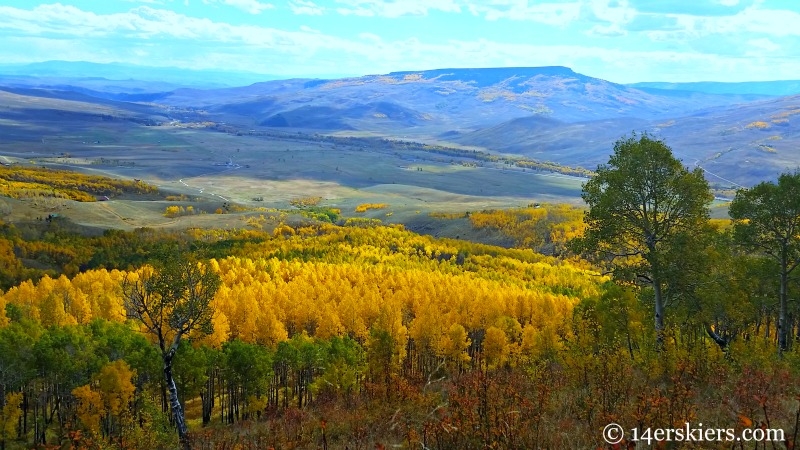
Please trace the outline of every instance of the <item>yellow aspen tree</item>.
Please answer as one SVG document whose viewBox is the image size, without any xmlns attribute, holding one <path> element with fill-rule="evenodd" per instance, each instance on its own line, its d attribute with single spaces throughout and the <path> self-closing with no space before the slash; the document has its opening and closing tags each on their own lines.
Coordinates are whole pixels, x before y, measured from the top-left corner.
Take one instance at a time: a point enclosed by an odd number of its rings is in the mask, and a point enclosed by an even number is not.
<svg viewBox="0 0 800 450">
<path fill-rule="evenodd" d="M 206 345 L 212 348 L 218 349 L 222 347 L 222 344 L 230 340 L 231 334 L 230 322 L 225 314 L 216 308 L 212 319 L 213 329 L 210 334 L 202 336 L 196 341 L 198 345 Z"/>
<path fill-rule="evenodd" d="M 87 296 L 70 281 L 65 275 L 61 275 L 55 282 L 53 286 L 53 295 L 61 299 L 65 312 L 71 317 L 70 322 L 74 319 L 75 323 L 81 324 L 85 324 L 91 321 L 91 315 L 90 306 L 88 305 Z"/>
<path fill-rule="evenodd" d="M 117 360 L 106 365 L 102 368 L 98 377 L 98 385 L 104 405 L 107 411 L 114 416 L 119 417 L 126 411 L 132 399 L 135 391 L 135 387 L 131 381 L 135 373 L 124 360 Z"/>
<path fill-rule="evenodd" d="M 483 350 L 487 368 L 497 368 L 506 362 L 509 351 L 509 344 L 508 339 L 504 331 L 497 327 L 492 326 L 486 329 L 483 345 Z"/>
<path fill-rule="evenodd" d="M 326 303 L 321 307 L 320 316 L 320 322 L 315 334 L 318 338 L 326 340 L 332 337 L 341 335 L 344 328 L 341 323 L 335 309 L 335 306 L 330 303 Z"/>
<path fill-rule="evenodd" d="M 40 322 L 39 295 L 37 288 L 30 279 L 8 290 L 4 296 L 7 304 L 12 304 L 18 307 L 25 317 L 35 322 Z"/>
<path fill-rule="evenodd" d="M 5 405 L 0 412 L 0 443 L 4 447 L 7 440 L 14 438 L 17 434 L 17 427 L 19 419 L 22 415 L 22 411 L 20 407 L 22 400 L 22 392 L 12 392 L 5 395 Z"/>
<path fill-rule="evenodd" d="M 105 412 L 104 403 L 100 394 L 92 389 L 90 385 L 84 385 L 77 388 L 73 389 L 72 393 L 77 402 L 76 415 L 86 430 L 92 433 L 97 433 L 100 428 L 100 421 Z"/>
<path fill-rule="evenodd" d="M 424 304 L 420 310 L 416 311 L 416 316 L 409 326 L 409 335 L 413 340 L 418 350 L 426 352 L 439 353 L 438 346 L 441 338 L 444 334 L 441 311 L 439 311 L 434 300 Z"/>
<path fill-rule="evenodd" d="M 9 323 L 9 319 L 6 315 L 6 304 L 7 306 L 6 300 L 4 295 L 0 295 L 0 327 L 4 327 L 5 326 Z"/>
<path fill-rule="evenodd" d="M 39 304 L 41 324 L 45 327 L 54 326 L 59 326 L 76 324 L 75 318 L 66 313 L 63 298 L 51 289 L 42 289 L 40 292 Z"/>
<path fill-rule="evenodd" d="M 104 269 L 84 272 L 77 275 L 72 279 L 72 286 L 84 293 L 86 296 L 86 304 L 90 311 L 89 315 L 93 318 L 101 318 L 107 320 L 119 322 L 125 321 L 126 317 L 122 299 L 120 283 L 123 276 L 122 272 L 115 270 L 109 272 Z"/>
<path fill-rule="evenodd" d="M 447 333 L 442 339 L 440 345 L 441 356 L 445 357 L 448 361 L 451 371 L 455 369 L 461 365 L 470 361 L 470 357 L 467 352 L 470 342 L 466 331 L 462 325 L 455 323 L 450 327 Z"/>
</svg>

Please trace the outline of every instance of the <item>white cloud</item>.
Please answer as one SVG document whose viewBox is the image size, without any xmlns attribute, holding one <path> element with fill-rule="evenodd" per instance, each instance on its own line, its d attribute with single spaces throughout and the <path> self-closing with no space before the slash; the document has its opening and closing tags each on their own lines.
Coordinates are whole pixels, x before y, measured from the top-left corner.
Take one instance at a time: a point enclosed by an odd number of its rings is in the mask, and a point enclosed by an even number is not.
<svg viewBox="0 0 800 450">
<path fill-rule="evenodd" d="M 679 42 L 683 42 L 692 39 L 696 39 L 706 34 L 705 32 L 701 30 L 702 25 L 699 23 L 705 20 L 697 16 L 683 15 L 671 15 L 675 20 L 675 26 L 670 29 L 654 30 L 647 30 L 644 35 L 653 41 L 662 42 L 670 41 Z"/>
<path fill-rule="evenodd" d="M 577 1 L 562 3 L 536 3 L 529 5 L 527 0 L 494 0 L 488 3 L 484 2 L 473 2 L 467 7 L 473 15 L 480 15 L 491 21 L 503 19 L 522 21 L 529 21 L 558 26 L 564 26 L 578 19 L 581 12 L 581 3 Z"/>
<path fill-rule="evenodd" d="M 363 32 L 358 34 L 358 37 L 363 40 L 372 41 L 370 42 L 378 43 L 382 41 L 381 37 L 377 35 L 372 33 Z"/>
<path fill-rule="evenodd" d="M 622 28 L 618 23 L 614 23 L 606 26 L 602 25 L 596 25 L 589 30 L 588 29 L 587 35 L 591 36 L 614 37 L 623 36 L 627 35 L 627 31 Z"/>
<path fill-rule="evenodd" d="M 594 19 L 610 23 L 613 25 L 621 26 L 630 22 L 637 16 L 637 10 L 630 6 L 627 0 L 614 1 L 610 0 L 591 0 L 589 3 L 589 8 L 593 15 Z"/>
<path fill-rule="evenodd" d="M 753 55 L 762 55 L 766 52 L 767 53 L 777 52 L 775 51 L 781 50 L 782 47 L 771 40 L 766 38 L 760 38 L 756 39 L 748 40 L 747 44 L 751 50 L 747 53 Z"/>
<path fill-rule="evenodd" d="M 127 62 L 138 63 L 128 50 L 144 43 L 157 44 L 172 64 L 196 64 L 198 69 L 220 67 L 239 68 L 259 63 L 265 51 L 278 63 L 293 57 L 302 57 L 311 66 L 311 60 L 316 57 L 373 56 L 369 42 L 347 40 L 336 36 L 323 34 L 309 28 L 293 31 L 250 25 L 235 25 L 187 16 L 171 11 L 141 6 L 124 13 L 100 15 L 73 7 L 57 4 L 38 6 L 30 11 L 0 5 L 0 16 L 5 17 L 0 27 L 0 33 L 15 35 L 20 39 L 33 42 L 44 35 L 48 35 L 48 42 L 70 42 L 70 51 L 63 54 L 75 54 L 83 49 L 84 60 L 98 60 L 97 48 L 104 48 L 122 58 L 134 59 Z M 62 52 L 55 52 L 50 56 L 37 59 L 53 59 Z M 0 60 L 6 54 L 12 50 L 0 51 Z M 195 53 L 202 56 L 192 57 L 189 53 Z M 40 55 L 47 51 L 43 46 Z M 53 45 L 54 50 L 62 47 Z M 217 66 L 218 61 L 226 62 Z"/>
<path fill-rule="evenodd" d="M 740 37 L 743 48 L 728 56 L 711 49 L 665 50 L 666 44 L 678 49 L 687 47 L 671 43 L 637 47 L 604 48 L 601 40 L 572 45 L 520 43 L 505 43 L 490 39 L 434 40 L 425 37 L 391 40 L 376 34 L 362 33 L 348 39 L 308 27 L 290 30 L 254 25 L 238 25 L 188 16 L 170 10 L 140 6 L 123 13 L 99 14 L 60 4 L 38 6 L 29 10 L 0 5 L 0 37 L 5 45 L 0 48 L 0 60 L 11 62 L 28 62 L 52 59 L 84 60 L 102 62 L 116 61 L 147 65 L 160 64 L 199 69 L 220 67 L 291 76 L 318 76 L 344 73 L 358 74 L 452 67 L 530 66 L 563 65 L 587 74 L 620 82 L 653 80 L 686 81 L 705 79 L 737 81 L 761 79 L 788 78 L 785 74 L 800 73 L 800 58 L 776 58 L 781 50 L 791 49 L 781 37 L 758 31 L 766 28 L 765 21 L 781 15 L 800 23 L 797 13 L 752 9 L 726 17 L 674 16 L 678 24 L 675 34 L 661 38 L 693 38 L 719 34 L 735 34 L 734 27 L 741 27 L 757 33 Z M 603 18 L 585 26 L 598 34 L 628 33 L 629 40 L 633 32 L 608 19 L 627 21 L 628 13 L 617 11 L 600 12 Z M 753 64 L 745 51 L 756 52 L 770 59 L 768 64 Z M 501 11 L 514 10 L 510 1 L 492 6 Z M 799 26 L 794 25 L 775 32 L 800 34 Z M 534 16 L 531 20 L 543 20 L 547 23 L 561 24 L 567 22 Z M 382 14 L 398 14 L 400 10 L 389 12 L 381 9 Z M 517 7 L 531 8 L 520 3 Z"/>
<path fill-rule="evenodd" d="M 312 1 L 304 0 L 295 0 L 289 2 L 289 6 L 293 13 L 297 15 L 322 15 L 326 9 L 319 6 Z"/>
<path fill-rule="evenodd" d="M 716 4 L 717 3 L 723 6 L 731 7 L 736 6 L 739 4 L 739 0 L 716 0 Z"/>
<path fill-rule="evenodd" d="M 708 32 L 728 33 L 732 34 L 737 33 L 750 32 L 773 36 L 800 36 L 800 14 L 794 11 L 771 9 L 765 9 L 755 6 L 749 7 L 734 15 L 705 19 L 706 28 Z"/>
<path fill-rule="evenodd" d="M 276 6 L 272 4 L 263 2 L 256 0 L 201 0 L 205 4 L 211 4 L 218 3 L 236 8 L 245 12 L 256 15 L 266 10 L 272 9 Z M 189 0 L 185 0 L 184 3 L 187 7 L 189 4 Z M 150 2 L 154 0 L 143 0 L 146 2 Z"/>
<path fill-rule="evenodd" d="M 461 11 L 460 6 L 453 0 L 338 0 L 336 2 L 345 6 L 337 8 L 338 13 L 344 15 L 352 15 L 369 17 L 374 16 L 393 18 L 409 15 L 427 15 L 430 11 L 453 12 L 457 13 Z"/>
<path fill-rule="evenodd" d="M 262 11 L 274 8 L 274 5 L 268 3 L 264 3 L 256 0 L 221 0 L 225 4 L 231 6 L 252 14 L 260 14 Z"/>
<path fill-rule="evenodd" d="M 800 21 L 800 14 L 794 11 L 784 10 L 763 9 L 758 5 L 746 8 L 735 14 L 723 16 L 699 16 L 683 14 L 665 15 L 675 19 L 676 26 L 669 30 L 653 30 L 646 33 L 649 38 L 658 41 L 680 41 L 705 37 L 732 38 L 737 40 L 751 38 L 767 37 L 777 39 L 793 36 L 800 36 L 800 29 L 797 25 Z"/>
</svg>

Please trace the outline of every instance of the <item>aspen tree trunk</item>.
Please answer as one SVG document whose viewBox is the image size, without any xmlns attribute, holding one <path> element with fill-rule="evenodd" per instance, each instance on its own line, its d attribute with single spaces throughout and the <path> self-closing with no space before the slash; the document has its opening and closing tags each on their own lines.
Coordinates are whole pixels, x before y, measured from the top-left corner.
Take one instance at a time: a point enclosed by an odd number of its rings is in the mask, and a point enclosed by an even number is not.
<svg viewBox="0 0 800 450">
<path fill-rule="evenodd" d="M 784 353 L 788 348 L 788 341 L 787 337 L 788 333 L 787 324 L 787 318 L 788 278 L 786 257 L 782 259 L 780 286 L 780 299 L 778 323 L 777 325 L 778 343 L 779 351 Z"/>
<path fill-rule="evenodd" d="M 206 384 L 205 389 L 201 391 L 202 411 L 202 423 L 204 427 L 210 423 L 215 400 L 214 397 L 215 390 L 214 389 L 215 374 L 213 370 L 209 370 L 208 377 Z"/>
<path fill-rule="evenodd" d="M 170 407 L 180 439 L 181 447 L 187 450 L 191 448 L 188 436 L 188 429 L 185 420 L 184 414 L 181 405 L 179 401 L 177 388 L 172 373 L 172 360 L 175 354 L 177 345 L 173 345 L 170 349 L 164 356 L 163 360 L 164 364 L 164 372 L 166 385 L 169 393 L 169 401 Z"/>
<path fill-rule="evenodd" d="M 661 288 L 660 280 L 658 277 L 654 277 L 653 282 L 655 302 L 655 318 L 656 346 L 659 351 L 663 350 L 664 344 L 664 309 L 663 296 Z"/>
</svg>

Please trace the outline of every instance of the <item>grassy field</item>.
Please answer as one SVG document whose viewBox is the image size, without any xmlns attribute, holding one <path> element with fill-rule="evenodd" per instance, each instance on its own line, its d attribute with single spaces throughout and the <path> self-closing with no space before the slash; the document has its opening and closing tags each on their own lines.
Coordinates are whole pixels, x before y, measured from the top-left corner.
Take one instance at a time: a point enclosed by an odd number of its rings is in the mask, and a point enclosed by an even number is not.
<svg viewBox="0 0 800 450">
<path fill-rule="evenodd" d="M 578 203 L 582 179 L 487 163 L 477 166 L 464 159 L 411 150 L 402 151 L 366 146 L 362 140 L 354 140 L 352 145 L 318 139 L 305 135 L 278 137 L 239 135 L 190 126 L 146 126 L 122 120 L 89 121 L 68 111 L 67 116 L 25 120 L 25 115 L 5 115 L 0 126 L 11 131 L 0 145 L 0 162 L 65 169 L 126 179 L 138 179 L 158 187 L 162 195 L 158 198 L 124 195 L 105 202 L 87 203 L 64 201 L 14 202 L 8 217 L 13 220 L 29 220 L 56 212 L 84 225 L 108 228 L 223 226 L 233 227 L 244 226 L 245 218 L 259 213 L 258 209 L 290 209 L 290 200 L 306 197 L 322 197 L 321 205 L 340 209 L 343 217 L 372 217 L 388 222 L 412 222 L 432 211 L 458 212 L 527 205 L 532 202 L 561 202 Z M 168 218 L 163 215 L 166 206 L 193 206 L 196 215 Z M 357 213 L 354 207 L 363 203 L 388 203 L 388 208 Z M 237 205 L 254 211 L 233 210 L 230 214 L 213 214 L 227 205 Z M 184 196 L 181 202 L 167 200 L 168 195 Z"/>
</svg>

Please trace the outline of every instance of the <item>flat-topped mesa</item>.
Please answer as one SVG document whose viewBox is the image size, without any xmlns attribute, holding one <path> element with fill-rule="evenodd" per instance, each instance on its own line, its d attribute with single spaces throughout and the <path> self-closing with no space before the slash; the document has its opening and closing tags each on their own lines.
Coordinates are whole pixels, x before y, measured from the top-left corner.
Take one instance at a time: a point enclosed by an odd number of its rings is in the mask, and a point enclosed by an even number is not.
<svg viewBox="0 0 800 450">
<path fill-rule="evenodd" d="M 542 67 L 506 67 L 484 68 L 450 68 L 429 70 L 392 72 L 384 76 L 399 78 L 416 75 L 426 79 L 436 78 L 440 81 L 474 81 L 479 86 L 492 85 L 514 77 L 529 78 L 538 76 L 575 78 L 586 81 L 594 78 L 579 74 L 567 67 L 561 66 L 546 66 Z"/>
</svg>

